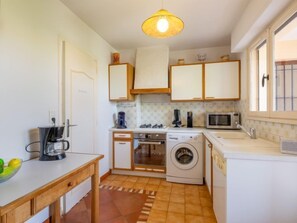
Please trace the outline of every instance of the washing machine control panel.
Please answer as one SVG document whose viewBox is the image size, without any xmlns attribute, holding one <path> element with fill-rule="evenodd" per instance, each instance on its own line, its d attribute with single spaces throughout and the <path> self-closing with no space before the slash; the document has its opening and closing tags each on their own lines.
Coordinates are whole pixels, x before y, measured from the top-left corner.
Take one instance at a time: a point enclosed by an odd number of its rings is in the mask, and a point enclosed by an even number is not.
<svg viewBox="0 0 297 223">
<path fill-rule="evenodd" d="M 202 134 L 184 134 L 186 133 L 181 134 L 173 133 L 175 134 L 168 133 L 167 136 L 167 141 L 177 141 L 182 142 L 197 141 L 201 141 L 202 139 Z"/>
</svg>

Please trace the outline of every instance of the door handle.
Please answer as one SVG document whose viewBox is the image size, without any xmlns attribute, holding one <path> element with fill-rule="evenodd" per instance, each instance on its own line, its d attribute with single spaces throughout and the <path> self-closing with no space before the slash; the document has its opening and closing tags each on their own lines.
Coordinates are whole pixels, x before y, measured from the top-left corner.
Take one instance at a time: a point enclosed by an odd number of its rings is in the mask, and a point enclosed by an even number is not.
<svg viewBox="0 0 297 223">
<path fill-rule="evenodd" d="M 269 75 L 267 74 L 268 75 L 263 74 L 262 79 L 262 86 L 263 88 L 265 84 L 265 80 L 266 78 L 268 82 L 269 78 Z"/>
<path fill-rule="evenodd" d="M 75 125 L 70 124 L 69 118 L 68 120 L 67 118 L 66 123 L 67 137 L 68 139 L 69 135 L 69 128 L 71 127 L 78 126 L 74 124 Z"/>
</svg>

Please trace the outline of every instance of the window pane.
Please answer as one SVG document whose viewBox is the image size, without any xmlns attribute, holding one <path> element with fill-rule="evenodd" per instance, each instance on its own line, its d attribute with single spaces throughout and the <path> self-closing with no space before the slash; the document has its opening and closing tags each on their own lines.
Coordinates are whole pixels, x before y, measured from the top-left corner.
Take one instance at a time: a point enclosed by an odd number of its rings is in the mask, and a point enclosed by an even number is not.
<svg viewBox="0 0 297 223">
<path fill-rule="evenodd" d="M 274 80 L 273 93 L 273 111 L 297 111 L 297 104 L 296 106 L 297 98 L 297 38 L 297 12 L 292 17 L 277 29 L 274 34 L 274 41 L 273 45 L 274 49 L 274 72 L 273 76 Z"/>
<path fill-rule="evenodd" d="M 267 76 L 267 45 L 266 40 L 265 40 L 251 51 L 250 59 L 250 110 L 253 111 L 267 111 L 267 81 L 268 80 L 264 79 L 264 85 L 262 85 L 263 77 Z"/>
</svg>

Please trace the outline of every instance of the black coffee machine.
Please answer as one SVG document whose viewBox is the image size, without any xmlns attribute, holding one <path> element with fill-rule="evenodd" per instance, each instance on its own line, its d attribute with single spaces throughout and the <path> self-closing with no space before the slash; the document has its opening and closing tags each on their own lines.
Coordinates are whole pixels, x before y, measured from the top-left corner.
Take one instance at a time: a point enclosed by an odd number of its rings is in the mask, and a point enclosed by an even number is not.
<svg viewBox="0 0 297 223">
<path fill-rule="evenodd" d="M 193 112 L 189 111 L 188 113 L 187 111 L 187 126 L 188 128 L 192 128 L 193 126 Z"/>
<path fill-rule="evenodd" d="M 118 113 L 118 118 L 116 122 L 116 128 L 120 129 L 124 129 L 127 128 L 125 118 L 125 112 L 121 111 L 119 112 Z"/>
<path fill-rule="evenodd" d="M 176 125 L 173 127 L 177 127 L 175 128 L 180 127 L 181 127 L 182 123 L 181 121 L 181 117 L 180 110 L 178 109 L 174 109 L 174 119 L 172 123 L 172 124 Z"/>
<path fill-rule="evenodd" d="M 69 142 L 66 140 L 62 139 L 64 130 L 64 126 L 52 126 L 48 127 L 39 127 L 39 135 L 40 141 L 33 142 L 27 145 L 25 149 L 26 149 L 26 151 L 31 153 L 34 152 L 38 152 L 40 153 L 39 158 L 39 160 L 43 161 L 58 160 L 64 159 L 66 157 L 65 150 L 66 152 L 69 148 Z M 35 143 L 40 143 L 40 151 L 32 151 L 28 150 L 28 146 L 29 146 Z"/>
</svg>

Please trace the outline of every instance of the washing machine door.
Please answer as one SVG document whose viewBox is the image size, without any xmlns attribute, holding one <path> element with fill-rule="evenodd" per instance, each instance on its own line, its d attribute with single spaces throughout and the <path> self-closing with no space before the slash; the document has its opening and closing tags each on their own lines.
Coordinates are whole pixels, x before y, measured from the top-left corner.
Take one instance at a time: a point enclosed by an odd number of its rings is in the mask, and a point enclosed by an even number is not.
<svg viewBox="0 0 297 223">
<path fill-rule="evenodd" d="M 172 163 L 178 168 L 181 169 L 185 170 L 193 168 L 197 164 L 199 159 L 199 155 L 197 151 L 192 145 L 185 143 L 181 143 L 177 145 L 171 150 L 171 155 L 170 153 Z"/>
</svg>

